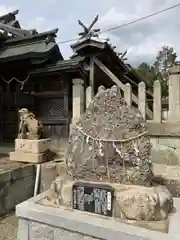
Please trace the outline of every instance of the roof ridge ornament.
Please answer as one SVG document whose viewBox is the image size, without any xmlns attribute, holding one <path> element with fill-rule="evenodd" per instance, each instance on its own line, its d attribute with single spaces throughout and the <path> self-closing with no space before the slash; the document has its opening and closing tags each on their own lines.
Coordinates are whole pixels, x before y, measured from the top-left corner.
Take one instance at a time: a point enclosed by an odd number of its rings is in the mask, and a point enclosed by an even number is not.
<svg viewBox="0 0 180 240">
<path fill-rule="evenodd" d="M 11 26 L 7 24 L 0 23 L 0 29 L 4 31 L 5 32 L 12 34 L 16 36 L 24 38 L 25 37 L 30 36 L 32 35 L 30 31 L 23 29 L 19 29 Z"/>
<path fill-rule="evenodd" d="M 96 15 L 96 16 L 88 27 L 82 22 L 79 20 L 78 19 L 78 23 L 84 30 L 84 31 L 79 33 L 78 35 L 81 36 L 80 39 L 85 38 L 98 37 L 98 34 L 97 33 L 101 30 L 99 29 L 92 29 L 97 22 L 99 18 L 99 15 Z"/>
<path fill-rule="evenodd" d="M 5 20 L 3 19 L 8 18 L 8 16 L 12 16 L 15 17 L 19 12 L 18 8 L 17 10 L 15 10 L 6 14 L 0 16 L 0 20 Z"/>
</svg>

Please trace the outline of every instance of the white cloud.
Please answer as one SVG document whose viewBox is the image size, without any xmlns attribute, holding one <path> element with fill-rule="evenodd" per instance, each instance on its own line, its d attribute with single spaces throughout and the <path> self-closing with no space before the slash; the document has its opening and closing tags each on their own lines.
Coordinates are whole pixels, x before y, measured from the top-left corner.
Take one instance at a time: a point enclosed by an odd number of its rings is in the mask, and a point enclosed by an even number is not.
<svg viewBox="0 0 180 240">
<path fill-rule="evenodd" d="M 97 25 L 102 30 L 123 24 L 168 7 L 179 3 L 179 0 L 138 0 L 134 1 L 130 0 L 97 0 L 86 1 L 82 0 L 71 0 L 65 1 L 53 0 L 49 1 L 35 0 L 31 0 L 30 2 L 22 0 L 1 0 L 0 10 L 0 14 L 4 14 L 17 8 L 13 7 L 14 3 L 20 8 L 20 13 L 18 14 L 18 18 L 22 27 L 30 29 L 35 28 L 39 31 L 43 31 L 56 28 L 59 28 L 57 42 L 74 38 L 81 29 L 77 22 L 78 18 L 86 23 L 90 23 L 93 17 L 99 12 L 100 19 Z M 117 51 L 121 52 L 127 49 L 129 61 L 136 64 L 142 61 L 151 61 L 154 59 L 157 52 L 163 44 L 172 45 L 180 56 L 180 47 L 179 43 L 180 35 L 179 29 L 180 23 L 179 12 L 180 14 L 180 7 L 125 27 L 117 29 L 102 35 L 104 37 L 109 37 L 113 45 L 117 45 Z M 61 44 L 60 47 L 66 58 L 72 53 L 70 46 L 71 42 L 66 44 Z"/>
<path fill-rule="evenodd" d="M 41 22 L 41 23 L 45 21 L 45 18 L 43 17 L 36 17 L 35 21 L 40 22 Z"/>
<path fill-rule="evenodd" d="M 0 16 L 3 15 L 4 15 L 15 10 L 16 8 L 12 6 L 10 6 L 0 5 Z"/>
<path fill-rule="evenodd" d="M 179 30 L 180 22 L 179 15 L 180 7 L 178 8 L 160 14 L 148 19 L 140 21 L 131 25 L 117 29 L 107 33 L 106 34 L 117 47 L 120 50 L 128 48 L 130 49 L 128 56 L 130 61 L 134 63 L 138 63 L 141 61 L 153 61 L 158 50 L 164 45 L 169 45 L 175 48 L 180 56 L 180 48 L 179 41 L 180 35 Z M 125 4 L 121 8 L 119 4 L 111 7 L 109 11 L 104 14 L 101 18 L 99 24 L 101 27 L 101 29 L 106 29 L 127 23 L 145 16 L 176 4 L 179 2 L 176 0 L 164 0 L 154 1 L 156 0 L 146 1 L 138 0 L 133 2 L 129 0 L 126 0 Z M 132 7 L 127 8 L 128 5 Z"/>
</svg>

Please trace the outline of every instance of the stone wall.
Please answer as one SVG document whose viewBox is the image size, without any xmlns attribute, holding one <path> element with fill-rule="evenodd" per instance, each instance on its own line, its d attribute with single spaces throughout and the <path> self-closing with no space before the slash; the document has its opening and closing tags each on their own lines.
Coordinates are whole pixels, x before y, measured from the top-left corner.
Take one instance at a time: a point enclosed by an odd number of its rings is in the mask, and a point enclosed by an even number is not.
<svg viewBox="0 0 180 240">
<path fill-rule="evenodd" d="M 31 221 L 26 222 L 27 225 L 28 223 L 29 231 L 29 238 L 28 238 L 26 239 L 32 240 L 39 240 L 43 239 L 56 240 L 66 240 L 64 239 L 73 240 L 98 240 L 98 238 L 96 238 L 78 233 L 76 232 L 68 231 L 61 228 L 57 228 L 49 225 L 44 224 Z M 20 225 L 22 225 L 21 219 L 20 221 Z M 27 240 L 25 239 L 27 238 L 22 238 L 23 240 Z M 21 240 L 21 238 L 19 238 L 19 240 Z"/>
<path fill-rule="evenodd" d="M 178 137 L 168 137 L 158 136 L 156 137 L 151 137 L 151 142 L 153 146 L 153 147 L 151 151 L 151 159 L 153 163 L 161 164 L 174 165 L 179 165 L 180 163 L 180 138 Z"/>
<path fill-rule="evenodd" d="M 35 179 L 35 167 L 32 165 L 28 165 L 0 173 L 0 216 L 4 215 L 14 210 L 15 206 L 20 203 L 32 197 L 33 196 Z"/>
<path fill-rule="evenodd" d="M 151 159 L 153 163 L 161 164 L 174 165 L 179 165 L 180 163 L 180 125 L 179 123 L 161 122 L 163 123 L 148 122 L 148 133 L 151 139 L 151 142 L 153 147 L 151 153 Z"/>
</svg>

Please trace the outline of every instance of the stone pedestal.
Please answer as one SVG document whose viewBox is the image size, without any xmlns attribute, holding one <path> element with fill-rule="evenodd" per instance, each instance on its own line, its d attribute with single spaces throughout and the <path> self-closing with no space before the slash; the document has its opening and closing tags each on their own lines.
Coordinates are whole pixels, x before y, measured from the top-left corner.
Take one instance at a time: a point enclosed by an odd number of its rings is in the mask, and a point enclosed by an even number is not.
<svg viewBox="0 0 180 240">
<path fill-rule="evenodd" d="M 112 217 L 105 217 L 83 211 L 79 211 L 62 205 L 58 207 L 51 204 L 40 204 L 41 201 L 49 196 L 49 190 L 21 204 L 16 206 L 16 214 L 19 219 L 18 234 L 18 240 L 28 240 L 49 239 L 53 240 L 64 239 L 93 240 L 99 240 L 97 239 L 108 240 L 130 239 L 137 240 L 162 240 L 179 239 L 179 221 L 180 203 L 179 199 L 175 199 L 175 211 L 169 220 L 170 221 L 169 225 L 170 227 L 168 232 L 164 233 L 163 226 L 161 222 L 154 221 L 150 222 L 144 221 L 136 221 L 130 222 L 117 220 Z M 66 192 L 67 198 L 72 198 L 72 194 L 68 196 L 68 191 Z M 71 189 L 70 184 L 67 190 Z"/>
<path fill-rule="evenodd" d="M 15 142 L 15 150 L 14 152 L 10 152 L 10 160 L 12 161 L 16 161 L 34 163 L 40 163 L 46 161 L 46 153 L 49 148 L 49 143 L 50 139 L 31 140 L 25 139 L 16 139 Z"/>
</svg>

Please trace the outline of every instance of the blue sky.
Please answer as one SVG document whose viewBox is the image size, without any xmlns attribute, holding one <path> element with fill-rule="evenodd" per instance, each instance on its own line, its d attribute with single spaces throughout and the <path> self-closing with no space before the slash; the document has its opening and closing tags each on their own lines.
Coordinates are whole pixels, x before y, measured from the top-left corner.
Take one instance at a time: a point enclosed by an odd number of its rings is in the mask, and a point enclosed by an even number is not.
<svg viewBox="0 0 180 240">
<path fill-rule="evenodd" d="M 36 28 L 39 32 L 56 28 L 59 28 L 57 42 L 76 37 L 78 33 L 81 29 L 77 22 L 79 19 L 85 23 L 90 23 L 93 18 L 99 13 L 99 22 L 97 25 L 102 30 L 125 23 L 144 16 L 156 11 L 163 9 L 179 2 L 179 0 L 125 0 L 92 0 L 90 1 L 84 0 L 31 0 L 0 0 L 0 15 L 16 9 L 20 10 L 18 17 L 22 27 L 31 29 Z M 110 38 L 110 41 L 117 46 L 117 52 L 128 50 L 128 61 L 131 63 L 136 65 L 143 61 L 152 62 L 158 50 L 162 45 L 166 44 L 174 47 L 178 54 L 180 55 L 180 46 L 179 42 L 180 38 L 180 6 L 178 8 L 149 19 L 124 28 L 118 29 L 102 36 Z M 59 45 L 64 58 L 68 58 L 72 53 L 70 46 L 70 43 Z"/>
</svg>

